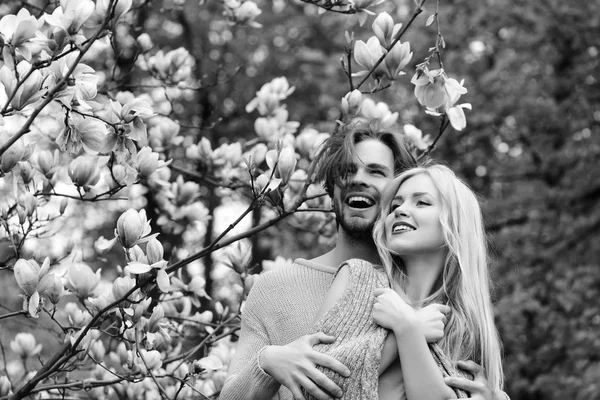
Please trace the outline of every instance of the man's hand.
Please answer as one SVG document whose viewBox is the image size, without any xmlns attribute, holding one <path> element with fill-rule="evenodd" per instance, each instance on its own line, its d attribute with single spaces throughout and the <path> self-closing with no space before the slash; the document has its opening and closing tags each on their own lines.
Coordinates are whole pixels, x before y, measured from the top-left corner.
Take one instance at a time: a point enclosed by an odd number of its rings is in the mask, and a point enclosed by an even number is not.
<svg viewBox="0 0 600 400">
<path fill-rule="evenodd" d="M 318 399 L 325 400 L 342 396 L 342 390 L 324 374 L 316 368 L 317 365 L 328 368 L 346 377 L 350 375 L 350 371 L 341 363 L 332 357 L 314 350 L 313 346 L 319 343 L 331 343 L 335 342 L 335 337 L 320 332 L 304 336 L 284 346 L 267 346 L 260 354 L 259 363 L 262 369 L 270 375 L 277 381 L 291 391 L 295 400 L 304 400 L 302 393 L 302 388 Z"/>
<path fill-rule="evenodd" d="M 464 390 L 470 393 L 469 399 L 474 400 L 511 400 L 506 393 L 502 391 L 494 391 L 489 387 L 489 383 L 482 372 L 482 367 L 478 364 L 472 361 L 458 361 L 457 365 L 458 367 L 471 373 L 475 377 L 472 381 L 466 378 L 454 377 L 445 378 L 445 383 L 451 387 Z"/>
<path fill-rule="evenodd" d="M 422 325 L 426 340 L 429 343 L 435 343 L 442 339 L 444 334 L 444 328 L 447 321 L 446 315 L 451 311 L 450 307 L 442 304 L 431 304 L 418 310 L 417 311 L 417 317 Z"/>
</svg>

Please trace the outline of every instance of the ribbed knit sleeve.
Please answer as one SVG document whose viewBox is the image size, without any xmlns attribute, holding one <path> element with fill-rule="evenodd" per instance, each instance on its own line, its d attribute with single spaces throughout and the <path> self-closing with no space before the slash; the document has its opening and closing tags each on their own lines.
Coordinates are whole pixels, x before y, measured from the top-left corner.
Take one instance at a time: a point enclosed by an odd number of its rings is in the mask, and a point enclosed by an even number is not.
<svg viewBox="0 0 600 400">
<path fill-rule="evenodd" d="M 264 298 L 268 295 L 265 291 L 260 278 L 248 295 L 241 322 L 240 339 L 236 347 L 236 354 L 229 368 L 228 376 L 220 395 L 219 399 L 226 400 L 260 400 L 271 399 L 277 394 L 280 384 L 269 375 L 262 371 L 258 364 L 258 353 L 263 347 L 271 344 L 268 333 L 258 313 L 263 309 Z"/>
<path fill-rule="evenodd" d="M 236 352 L 228 371 L 228 376 L 220 396 L 221 400 L 267 400 L 272 399 L 289 400 L 293 398 L 291 392 L 258 367 L 258 354 L 263 347 L 269 345 L 286 345 L 306 334 L 312 333 L 311 329 L 314 318 L 333 279 L 337 268 L 318 264 L 307 260 L 298 259 L 290 266 L 280 267 L 260 275 L 249 294 L 242 312 L 240 338 L 236 346 Z"/>
<path fill-rule="evenodd" d="M 333 306 L 315 325 L 313 331 L 322 331 L 337 338 L 333 344 L 318 344 L 314 348 L 335 358 L 350 369 L 350 378 L 345 378 L 327 368 L 320 368 L 322 372 L 337 384 L 344 392 L 343 400 L 378 400 L 378 376 L 382 348 L 388 331 L 374 323 L 372 312 L 374 301 L 374 289 L 388 287 L 388 280 L 384 273 L 375 269 L 372 264 L 362 260 L 352 259 L 345 263 L 349 268 L 349 279 L 340 299 Z M 308 399 L 314 399 L 307 393 L 303 394 Z"/>
</svg>

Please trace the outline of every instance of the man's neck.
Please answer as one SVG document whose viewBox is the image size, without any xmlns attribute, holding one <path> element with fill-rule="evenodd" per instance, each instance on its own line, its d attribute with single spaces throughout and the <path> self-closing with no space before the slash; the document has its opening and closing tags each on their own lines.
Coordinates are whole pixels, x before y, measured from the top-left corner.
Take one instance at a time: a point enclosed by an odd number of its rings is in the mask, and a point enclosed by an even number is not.
<svg viewBox="0 0 600 400">
<path fill-rule="evenodd" d="M 336 267 L 345 261 L 354 258 L 361 259 L 376 264 L 380 263 L 380 259 L 375 245 L 373 241 L 369 239 L 358 239 L 346 234 L 343 229 L 339 229 L 336 245 L 332 250 L 312 260 L 312 261 L 329 266 Z"/>
</svg>

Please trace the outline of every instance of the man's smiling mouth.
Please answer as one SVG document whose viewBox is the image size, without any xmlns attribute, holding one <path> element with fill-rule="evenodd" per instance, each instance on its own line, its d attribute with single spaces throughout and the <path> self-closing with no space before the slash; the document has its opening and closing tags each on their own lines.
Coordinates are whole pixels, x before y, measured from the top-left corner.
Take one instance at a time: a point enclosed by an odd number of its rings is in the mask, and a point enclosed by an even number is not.
<svg viewBox="0 0 600 400">
<path fill-rule="evenodd" d="M 368 197 L 357 195 L 352 195 L 354 196 L 349 196 L 346 201 L 346 202 L 350 207 L 354 208 L 363 209 L 368 208 L 374 205 L 375 201 L 372 199 Z"/>
</svg>

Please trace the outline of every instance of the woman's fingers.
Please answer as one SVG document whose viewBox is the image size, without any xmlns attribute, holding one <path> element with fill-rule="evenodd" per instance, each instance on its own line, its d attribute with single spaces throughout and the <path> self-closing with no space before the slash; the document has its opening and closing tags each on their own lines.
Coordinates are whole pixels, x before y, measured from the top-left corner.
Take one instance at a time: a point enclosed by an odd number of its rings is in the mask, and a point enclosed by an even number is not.
<svg viewBox="0 0 600 400">
<path fill-rule="evenodd" d="M 461 360 L 456 363 L 458 367 L 471 373 L 475 376 L 480 374 L 482 370 L 481 366 L 475 362 L 471 360 Z"/>
</svg>

